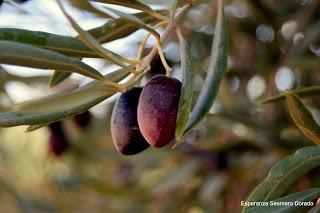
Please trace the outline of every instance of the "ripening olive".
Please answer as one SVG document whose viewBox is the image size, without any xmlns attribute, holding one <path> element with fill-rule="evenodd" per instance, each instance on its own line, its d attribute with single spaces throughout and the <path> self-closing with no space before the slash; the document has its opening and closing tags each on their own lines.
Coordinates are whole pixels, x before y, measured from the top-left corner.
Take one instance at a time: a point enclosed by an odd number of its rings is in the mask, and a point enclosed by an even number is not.
<svg viewBox="0 0 320 213">
<path fill-rule="evenodd" d="M 69 147 L 69 142 L 65 134 L 63 128 L 61 120 L 48 125 L 49 129 L 50 129 L 49 144 L 49 151 L 53 154 L 57 156 L 59 156 L 63 154 Z"/>
<path fill-rule="evenodd" d="M 150 146 L 145 140 L 142 135 L 139 129 L 137 118 L 137 107 L 139 98 L 142 88 L 134 88 L 122 94 L 116 103 L 113 110 L 111 120 L 111 132 L 113 140 L 114 145 L 118 152 L 125 155 L 131 155 L 136 154 L 144 150 Z"/>
<path fill-rule="evenodd" d="M 167 77 L 163 75 L 156 75 L 146 84 L 141 93 L 138 106 L 138 122 L 141 133 L 150 145 L 156 147 L 161 147 L 167 144 L 173 140 L 175 135 L 176 122 L 178 110 L 180 94 L 181 90 L 181 82 L 176 79 L 171 77 Z"/>
<path fill-rule="evenodd" d="M 73 120 L 77 126 L 81 129 L 85 129 L 90 125 L 92 118 L 91 112 L 87 111 L 85 112 L 84 113 L 73 116 Z"/>
</svg>

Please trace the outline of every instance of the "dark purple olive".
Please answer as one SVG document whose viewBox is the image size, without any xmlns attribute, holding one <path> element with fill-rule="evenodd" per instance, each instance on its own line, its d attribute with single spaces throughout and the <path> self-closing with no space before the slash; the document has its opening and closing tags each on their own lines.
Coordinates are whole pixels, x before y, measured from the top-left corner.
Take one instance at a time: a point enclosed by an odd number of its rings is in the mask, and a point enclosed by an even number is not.
<svg viewBox="0 0 320 213">
<path fill-rule="evenodd" d="M 73 120 L 78 127 L 82 129 L 86 129 L 90 124 L 92 119 L 92 116 L 90 112 L 88 111 L 84 112 L 84 113 L 73 116 Z"/>
<path fill-rule="evenodd" d="M 49 144 L 49 149 L 50 153 L 54 154 L 55 156 L 59 156 L 63 154 L 69 147 L 69 142 L 64 132 L 62 123 L 61 121 L 57 121 L 48 125 L 49 129 L 50 129 Z"/>
<path fill-rule="evenodd" d="M 150 145 L 156 147 L 161 147 L 167 144 L 173 140 L 175 135 L 176 122 L 178 110 L 180 94 L 181 90 L 181 82 L 176 79 L 171 77 L 167 77 L 163 75 L 156 75 L 146 84 L 141 93 L 138 106 L 138 122 L 141 133 Z"/>
<path fill-rule="evenodd" d="M 131 155 L 136 154 L 144 150 L 150 146 L 145 140 L 142 135 L 139 129 L 137 118 L 137 107 L 139 98 L 142 88 L 134 88 L 122 94 L 116 103 L 113 110 L 111 120 L 111 132 L 113 140 L 114 145 L 118 152 L 125 155 Z"/>
</svg>

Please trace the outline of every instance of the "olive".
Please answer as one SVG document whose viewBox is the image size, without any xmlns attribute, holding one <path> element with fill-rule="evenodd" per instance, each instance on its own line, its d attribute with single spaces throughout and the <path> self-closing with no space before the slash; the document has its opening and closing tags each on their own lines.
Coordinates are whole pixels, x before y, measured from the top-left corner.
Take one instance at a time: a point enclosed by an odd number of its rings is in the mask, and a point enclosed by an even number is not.
<svg viewBox="0 0 320 213">
<path fill-rule="evenodd" d="M 142 88 L 136 87 L 122 94 L 117 101 L 114 107 L 111 118 L 111 131 L 113 142 L 115 147 L 118 152 L 124 155 L 131 155 L 136 154 L 144 150 L 149 147 L 149 145 L 144 138 L 141 133 L 139 129 L 137 118 L 137 107 L 139 98 Z"/>
<path fill-rule="evenodd" d="M 92 118 L 91 112 L 87 111 L 85 112 L 84 113 L 73 116 L 73 120 L 77 126 L 81 129 L 85 129 L 90 125 Z"/>
<path fill-rule="evenodd" d="M 49 129 L 50 129 L 49 144 L 49 151 L 53 154 L 57 156 L 59 156 L 63 154 L 69 147 L 69 142 L 65 134 L 61 120 L 48 125 Z"/>
<path fill-rule="evenodd" d="M 181 91 L 181 82 L 176 79 L 171 77 L 167 77 L 163 75 L 156 75 L 145 85 L 141 93 L 138 106 L 138 122 L 140 130 L 142 134 L 149 144 L 154 147 L 160 147 L 164 146 L 173 140 L 175 135 L 176 122 L 179 104 L 179 100 Z"/>
</svg>

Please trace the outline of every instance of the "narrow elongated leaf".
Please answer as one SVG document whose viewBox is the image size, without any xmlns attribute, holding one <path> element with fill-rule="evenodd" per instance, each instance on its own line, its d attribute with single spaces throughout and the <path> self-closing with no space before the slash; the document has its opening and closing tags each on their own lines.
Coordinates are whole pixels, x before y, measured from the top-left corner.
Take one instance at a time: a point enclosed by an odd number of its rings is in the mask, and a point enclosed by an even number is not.
<svg viewBox="0 0 320 213">
<path fill-rule="evenodd" d="M 319 213 L 320 211 L 320 205 L 317 204 L 317 205 L 313 207 L 313 208 L 308 211 L 308 213 Z"/>
<path fill-rule="evenodd" d="M 107 23 L 102 26 L 89 30 L 88 32 L 101 43 L 105 43 L 108 42 L 125 37 L 129 35 L 139 29 L 140 29 L 137 25 L 130 23 L 128 23 L 125 19 L 121 18 L 118 18 L 114 20 L 109 20 Z M 63 72 L 55 71 L 49 83 L 50 87 L 52 87 L 58 84 L 71 75 L 68 73 Z M 141 13 L 132 14 L 146 23 L 149 23 L 155 21 L 156 19 L 155 17 L 150 15 L 143 12 Z M 166 14 L 166 11 L 159 11 L 159 13 L 164 14 Z M 98 54 L 94 53 L 98 58 Z M 85 57 L 90 57 L 88 56 L 82 56 Z M 83 45 L 82 42 L 81 45 Z"/>
<path fill-rule="evenodd" d="M 43 100 L 43 102 L 39 103 L 34 102 L 35 106 L 37 110 L 43 109 L 43 112 L 37 112 L 31 108 L 27 108 L 28 112 L 20 111 L 6 112 L 0 113 L 0 127 L 9 127 L 23 125 L 32 125 L 52 122 L 63 118 L 69 116 L 82 113 L 97 104 L 114 94 L 113 92 L 107 91 L 101 87 L 92 87 L 92 88 L 80 91 L 76 93 L 70 94 L 64 94 L 60 96 L 53 97 L 48 100 Z M 60 106 L 65 105 L 65 107 L 59 108 L 57 102 L 60 102 Z M 44 107 L 50 107 L 45 112 Z M 66 105 L 65 104 L 70 104 L 70 107 Z"/>
<path fill-rule="evenodd" d="M 0 90 L 2 90 L 5 82 L 6 80 L 7 73 L 0 65 Z"/>
<path fill-rule="evenodd" d="M 115 19 L 119 17 L 132 23 L 134 23 L 138 25 L 145 25 L 145 24 L 142 20 L 137 17 L 133 15 L 122 12 L 108 7 L 104 7 L 108 10 L 109 14 L 111 12 L 113 12 L 109 15 Z"/>
<path fill-rule="evenodd" d="M 58 35 L 50 33 L 12 28 L 0 28 L 0 40 L 4 40 L 22 43 L 27 44 L 61 53 L 65 55 L 76 57 L 96 58 L 101 56 L 96 53 L 83 44 L 79 39 L 67 36 Z M 118 19 L 106 21 L 108 22 L 102 26 L 92 29 L 88 31 L 92 36 L 102 43 L 108 42 L 125 37 L 129 35 L 135 31 L 139 29 L 139 27 L 131 23 L 126 22 L 123 18 L 118 18 Z M 131 14 L 147 23 L 157 20 L 154 17 L 142 12 L 143 13 Z M 163 10 L 159 12 L 164 13 Z"/>
<path fill-rule="evenodd" d="M 13 81 L 19 81 L 30 85 L 36 83 L 46 83 L 50 77 L 50 76 L 41 75 L 37 76 L 24 76 L 16 75 L 9 73 L 4 69 L 0 65 L 0 80 L 1 78 L 4 82 Z"/>
<path fill-rule="evenodd" d="M 126 69 L 120 68 L 122 69 L 119 69 L 115 71 L 109 73 L 105 75 L 104 74 L 105 79 L 107 79 L 113 82 L 118 82 L 122 80 L 129 75 L 129 73 Z M 83 86 L 81 87 L 83 88 L 85 87 L 97 85 L 99 82 L 94 80 L 90 82 Z M 132 65 L 131 67 L 133 67 Z"/>
<path fill-rule="evenodd" d="M 171 18 L 173 21 L 176 11 L 176 10 L 178 6 L 180 0 L 174 0 L 172 4 L 171 11 Z"/>
<path fill-rule="evenodd" d="M 139 10 L 149 13 L 154 13 L 154 11 L 148 6 L 136 0 L 89 0 L 91 1 L 104 3 L 109 4 L 117 5 L 122 6 Z"/>
<path fill-rule="evenodd" d="M 67 72 L 75 72 L 85 76 L 99 80 L 103 80 L 105 78 L 100 73 L 93 68 L 89 66 L 77 59 L 66 56 L 65 55 L 48 50 L 42 49 L 28 45 L 23 44 L 15 42 L 7 41 L 0 41 L 0 63 L 14 65 L 30 67 L 34 68 L 49 69 L 56 69 L 63 70 Z"/>
<path fill-rule="evenodd" d="M 6 72 L 5 75 L 6 78 L 5 79 L 6 83 L 8 81 L 19 81 L 24 83 L 27 84 L 31 85 L 37 83 L 44 83 L 48 82 L 48 81 L 50 77 L 42 75 L 44 76 L 38 75 L 40 76 L 22 76 L 16 75 Z"/>
<path fill-rule="evenodd" d="M 96 15 L 103 18 L 110 18 L 109 16 L 100 10 L 91 5 L 91 3 L 86 0 L 69 0 L 70 4 L 74 7 L 82 11 L 86 11 L 88 12 Z"/>
<path fill-rule="evenodd" d="M 180 32 L 179 31 L 178 36 L 180 45 L 181 59 L 181 69 L 183 77 L 182 80 L 182 86 L 180 99 L 179 104 L 179 109 L 177 119 L 177 123 L 175 135 L 177 141 L 181 141 L 181 137 L 183 134 L 188 120 L 192 105 L 193 91 L 194 70 L 194 66 L 192 54 L 190 49 L 186 41 L 182 36 Z"/>
<path fill-rule="evenodd" d="M 307 108 L 299 97 L 292 92 L 286 92 L 285 94 L 286 102 L 288 109 L 293 120 L 302 133 L 316 144 L 320 146 L 320 127 L 314 119 L 313 115 L 311 113 Z"/>
<path fill-rule="evenodd" d="M 141 2 L 145 4 L 150 4 L 160 6 L 164 8 L 170 9 L 170 8 L 172 5 L 172 0 L 161 0 L 163 1 L 155 0 L 138 0 Z"/>
<path fill-rule="evenodd" d="M 105 78 L 110 80 L 113 81 L 117 82 L 121 80 L 128 75 L 128 71 L 125 70 L 125 69 L 122 69 L 115 71 L 107 74 L 106 73 Z M 45 126 L 46 126 L 51 123 L 51 122 L 49 123 L 40 124 L 34 125 L 30 125 L 26 130 L 26 132 L 29 132 L 34 131 Z M 98 83 L 97 81 L 93 81 L 89 83 L 88 83 L 82 87 L 82 89 L 93 86 L 97 85 Z"/>
<path fill-rule="evenodd" d="M 27 127 L 26 132 L 31 132 L 37 130 L 50 124 L 51 123 L 47 123 L 43 124 L 33 125 L 28 126 L 28 129 Z"/>
<path fill-rule="evenodd" d="M 50 123 L 61 119 L 65 117 L 82 113 L 106 99 L 115 93 L 115 91 L 102 84 L 104 82 L 93 81 L 82 87 L 73 91 L 55 95 L 31 101 L 23 102 L 12 107 L 14 110 L 10 112 L 0 112 L 0 127 L 8 127 L 22 125 L 36 125 Z M 129 73 L 124 70 L 119 70 L 104 76 L 108 79 L 117 82 L 126 77 Z"/>
<path fill-rule="evenodd" d="M 63 13 L 70 23 L 74 30 L 76 30 L 79 34 L 78 36 L 83 43 L 89 48 L 96 52 L 102 57 L 107 60 L 115 64 L 125 68 L 127 67 L 121 60 L 120 56 L 107 49 L 102 47 L 98 41 L 93 37 L 92 38 L 91 34 L 83 30 L 74 20 L 66 11 L 59 0 L 57 0 L 58 3 Z"/>
<path fill-rule="evenodd" d="M 109 13 L 109 15 L 115 18 L 120 18 L 130 23 L 135 25 L 140 28 L 147 30 L 149 32 L 157 38 L 160 39 L 160 37 L 158 33 L 154 30 L 146 25 L 141 19 L 133 15 L 124 13 L 120 11 L 110 8 L 106 8 Z M 117 15 L 115 16 L 113 14 Z"/>
<path fill-rule="evenodd" d="M 79 40 L 75 38 L 71 37 L 58 35 L 44 32 L 32 31 L 20 29 L 10 28 L 0 28 L 0 40 L 12 41 L 30 45 L 50 50 L 61 53 L 65 55 L 77 57 L 86 57 L 90 58 L 94 57 L 95 58 L 100 56 L 91 50 L 87 47 Z"/>
<path fill-rule="evenodd" d="M 226 19 L 224 14 L 222 0 L 218 0 L 218 10 L 215 29 L 214 38 L 211 55 L 209 69 L 203 86 L 195 106 L 191 114 L 186 128 L 185 133 L 192 129 L 196 125 L 206 116 L 212 106 L 219 89 L 221 82 L 227 67 L 228 49 L 228 43 L 227 26 Z"/>
<path fill-rule="evenodd" d="M 59 71 L 55 71 L 53 75 L 51 77 L 49 81 L 49 86 L 52 87 L 56 85 L 57 85 L 63 81 L 71 75 L 71 73 L 63 72 Z"/>
<path fill-rule="evenodd" d="M 268 213 L 272 212 L 273 213 L 284 213 L 301 212 L 305 207 L 306 209 L 306 205 L 301 205 L 302 203 L 300 202 L 313 202 L 313 200 L 320 196 L 320 188 L 312 188 L 314 189 L 309 189 L 304 191 L 292 194 L 276 200 L 269 202 L 268 206 L 259 206 L 251 208 L 242 212 L 247 213 Z M 277 204 L 282 204 L 279 202 L 284 202 L 283 205 L 274 205 Z"/>
<path fill-rule="evenodd" d="M 298 97 L 308 97 L 320 94 L 320 86 L 309 86 L 311 87 L 306 87 L 299 89 L 293 90 L 291 91 L 298 95 L 300 96 Z M 285 98 L 285 93 L 277 95 L 267 98 L 264 99 L 259 102 L 261 104 L 265 104 L 281 100 Z"/>
<path fill-rule="evenodd" d="M 87 31 L 101 43 L 105 43 L 108 42 L 125 37 L 129 35 L 139 29 L 141 29 L 135 24 L 133 24 L 127 21 L 123 18 L 119 17 L 119 18 L 113 20 L 109 20 L 107 23 L 102 26 Z M 147 14 L 143 12 L 142 13 L 130 14 L 140 19 L 145 23 L 147 24 L 152 22 L 156 20 L 156 18 Z M 165 13 L 164 11 L 160 11 L 160 13 Z"/>
<path fill-rule="evenodd" d="M 316 167 L 320 165 L 320 148 L 314 146 L 302 148 L 298 150 L 294 154 L 287 157 L 283 159 L 273 166 L 268 175 L 264 181 L 258 185 L 248 198 L 247 201 L 251 202 L 258 201 L 256 202 L 264 201 L 268 201 L 276 199 L 280 197 L 288 190 L 290 186 L 306 173 Z M 243 208 L 243 212 L 252 207 L 247 206 Z"/>
</svg>

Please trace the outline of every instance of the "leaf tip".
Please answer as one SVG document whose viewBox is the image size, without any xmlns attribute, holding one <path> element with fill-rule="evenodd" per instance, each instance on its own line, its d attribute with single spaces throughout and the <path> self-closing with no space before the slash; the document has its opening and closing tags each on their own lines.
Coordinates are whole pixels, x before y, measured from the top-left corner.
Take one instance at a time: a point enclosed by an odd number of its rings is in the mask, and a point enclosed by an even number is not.
<svg viewBox="0 0 320 213">
<path fill-rule="evenodd" d="M 176 142 L 175 143 L 171 148 L 172 150 L 177 148 L 177 146 L 179 146 L 182 142 L 182 138 L 183 137 L 180 136 L 176 137 Z"/>
</svg>

